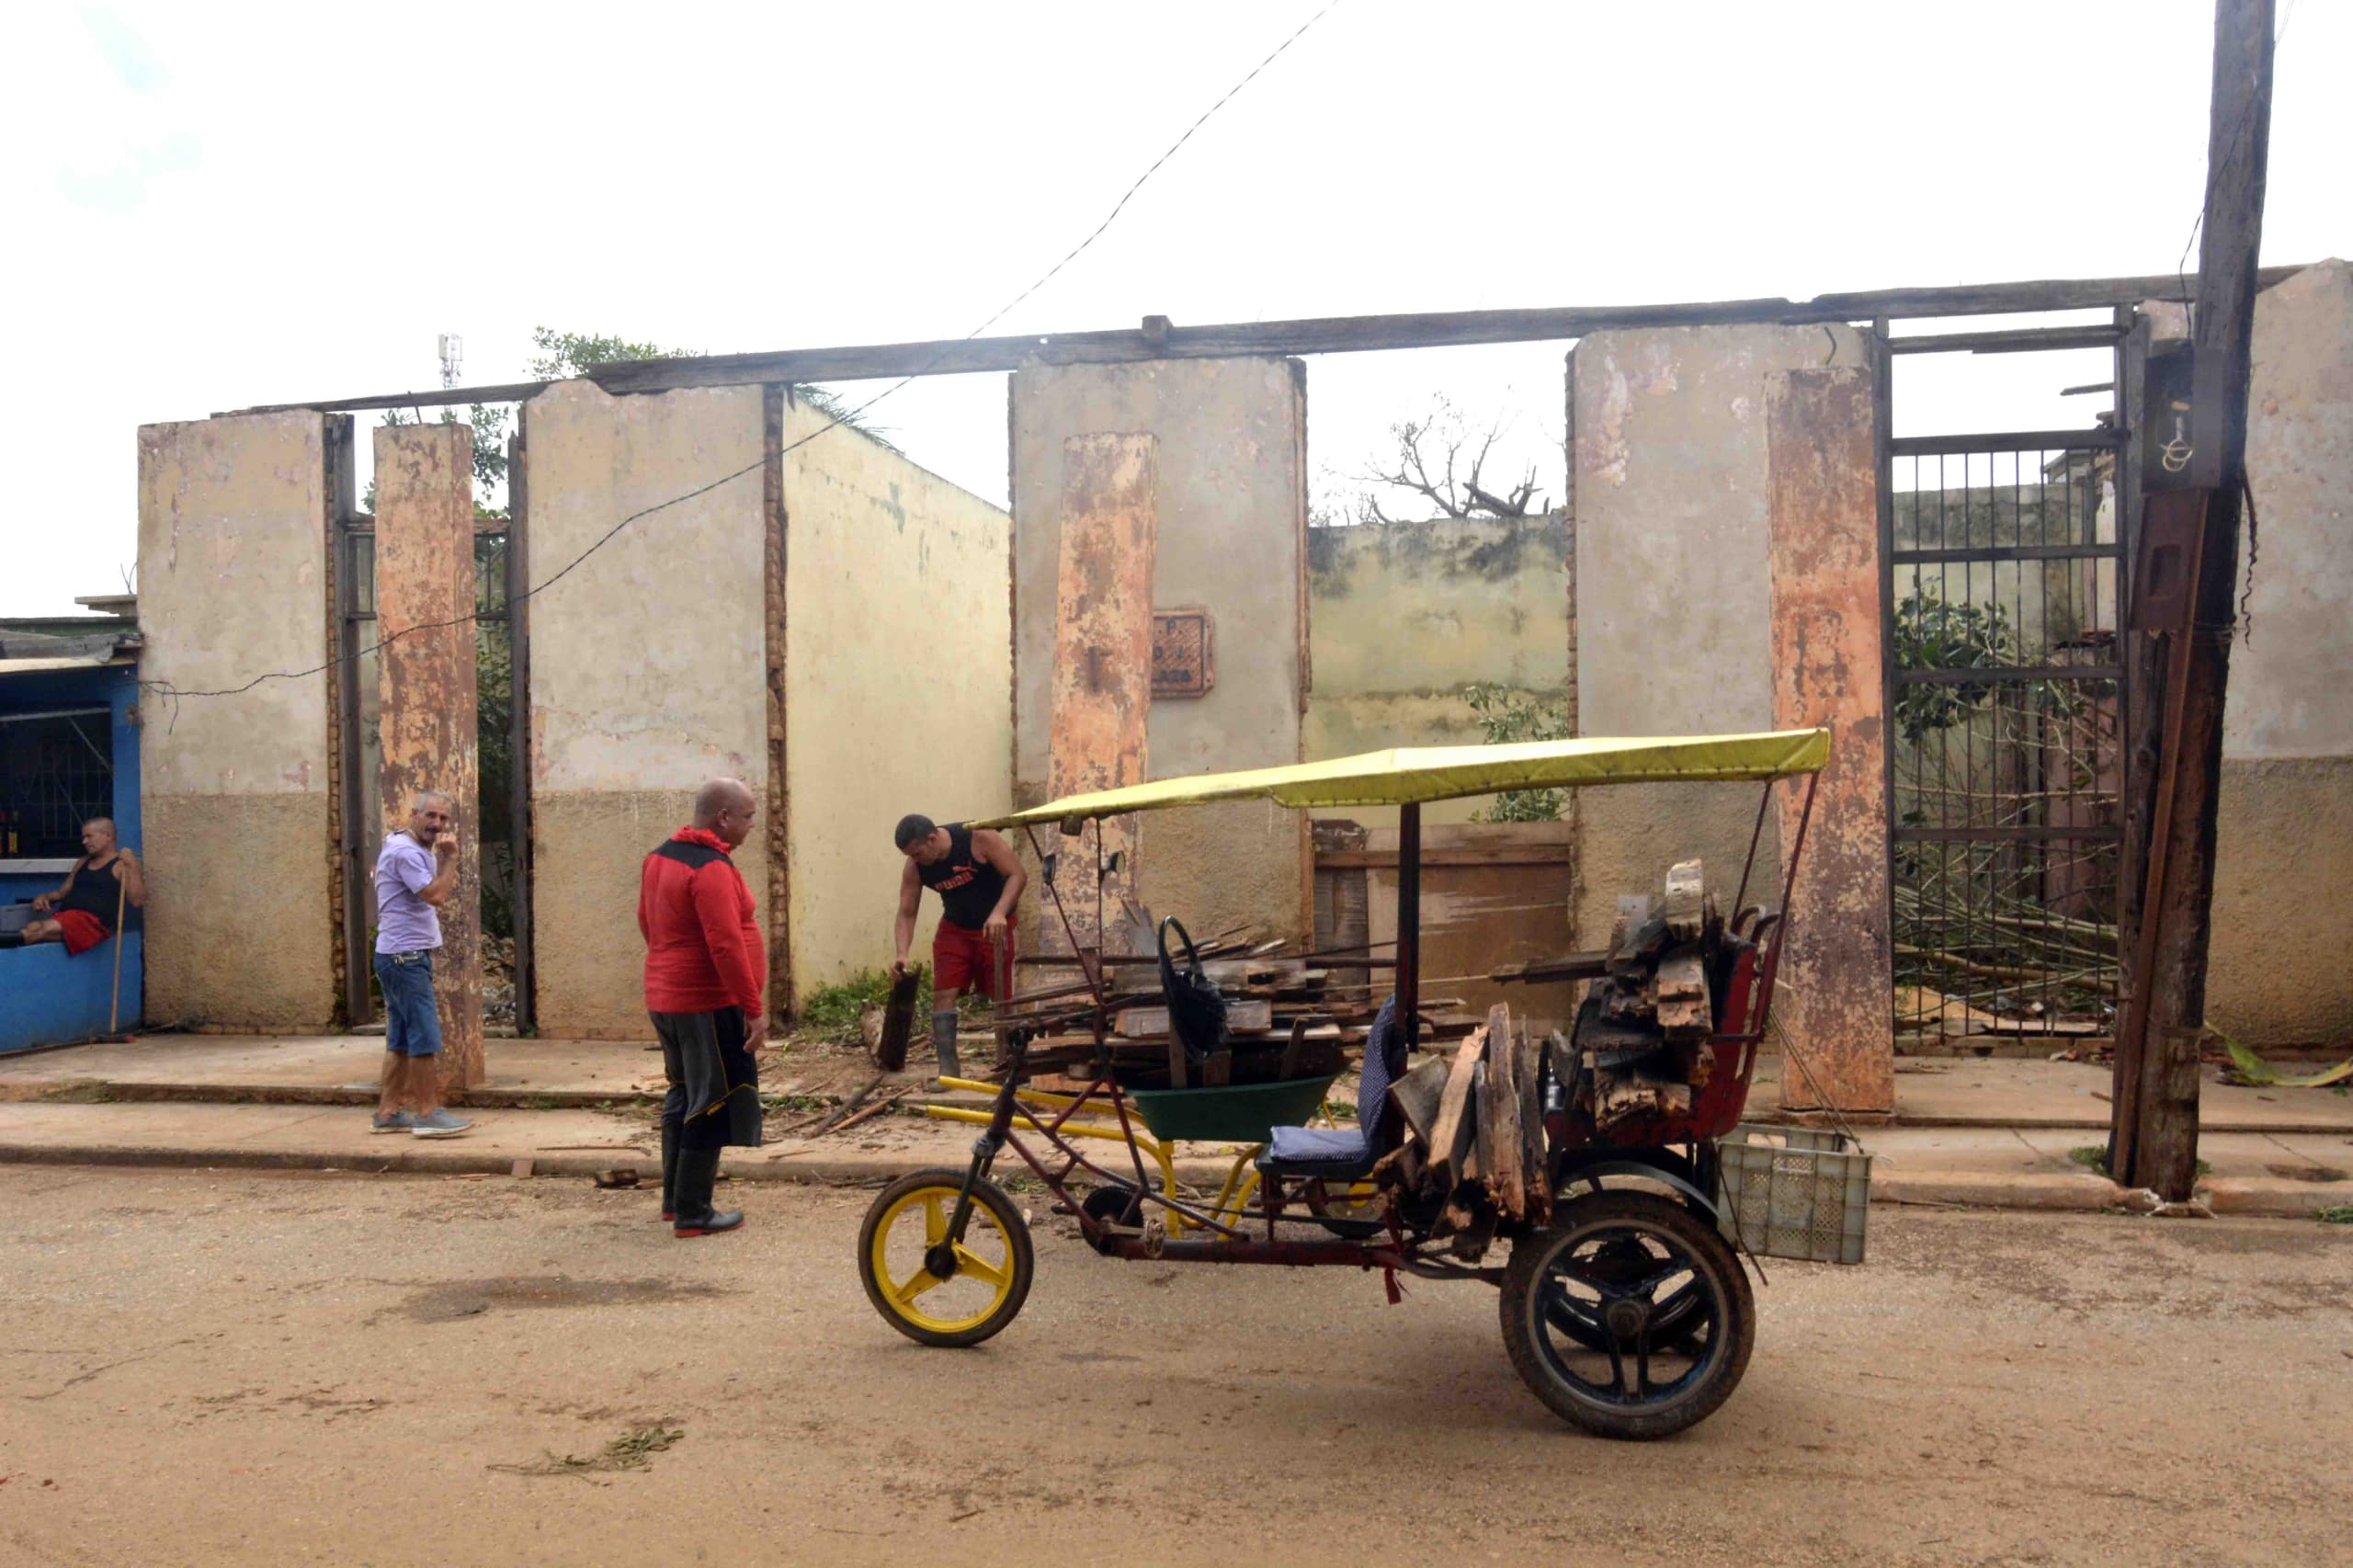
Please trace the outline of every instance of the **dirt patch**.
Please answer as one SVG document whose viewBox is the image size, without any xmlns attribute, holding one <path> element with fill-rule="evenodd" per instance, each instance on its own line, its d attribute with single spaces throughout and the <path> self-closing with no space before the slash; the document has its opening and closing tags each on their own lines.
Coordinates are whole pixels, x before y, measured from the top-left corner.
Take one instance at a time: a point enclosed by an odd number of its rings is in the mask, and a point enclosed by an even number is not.
<svg viewBox="0 0 2353 1568">
<path fill-rule="evenodd" d="M 415 1293 L 392 1311 L 419 1322 L 440 1323 L 478 1316 L 492 1311 L 628 1306 L 708 1299 L 732 1293 L 719 1287 L 654 1279 L 596 1279 L 557 1275 L 541 1277 L 510 1277 L 454 1282 Z"/>
<path fill-rule="evenodd" d="M 2348 1172 L 2325 1165 L 2276 1164 L 2265 1167 L 2270 1175 L 2282 1179 L 2316 1184 L 2328 1184 L 2348 1180 Z"/>
</svg>

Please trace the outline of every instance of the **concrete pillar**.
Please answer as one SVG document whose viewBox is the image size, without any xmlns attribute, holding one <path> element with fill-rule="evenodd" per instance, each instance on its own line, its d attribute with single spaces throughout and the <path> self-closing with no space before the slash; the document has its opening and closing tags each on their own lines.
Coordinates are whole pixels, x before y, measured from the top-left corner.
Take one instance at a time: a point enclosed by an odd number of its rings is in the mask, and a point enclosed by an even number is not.
<svg viewBox="0 0 2353 1568">
<path fill-rule="evenodd" d="M 1832 727 L 1831 759 L 1818 779 L 1795 881 L 1788 956 L 1780 970 L 1775 1007 L 1805 1068 L 1784 1064 L 1782 1103 L 1792 1108 L 1877 1112 L 1893 1109 L 1889 839 L 1882 658 L 1881 584 L 1873 390 L 1870 369 L 1857 367 L 1773 373 L 1767 380 L 1774 728 Z M 1803 788 L 1785 785 L 1778 793 L 1782 843 L 1796 844 Z"/>
<path fill-rule="evenodd" d="M 309 412 L 144 426 L 139 432 L 140 597 L 142 634 L 140 766 L 150 901 L 146 913 L 147 1021 L 237 1032 L 322 1032 L 332 1023 L 340 932 L 332 912 L 334 802 L 329 790 L 328 680 L 317 668 L 332 658 L 334 621 L 326 593 L 327 482 L 322 417 Z"/>
<path fill-rule="evenodd" d="M 440 1065 L 444 1090 L 476 1087 L 485 1076 L 482 1004 L 476 636 L 471 617 L 475 598 L 471 428 L 461 425 L 381 426 L 374 431 L 376 500 L 375 563 L 379 682 L 380 786 L 387 832 L 404 829 L 417 794 L 430 790 L 451 796 L 460 863 L 457 893 L 438 911 L 443 941 L 434 974 L 444 1046 Z"/>
<path fill-rule="evenodd" d="M 1296 363 L 1275 358 L 1238 358 L 1104 366 L 1029 366 L 1011 379 L 1016 801 L 1030 805 L 1047 798 L 1051 787 L 1054 655 L 1068 442 L 1074 437 L 1143 433 L 1158 437 L 1157 519 L 1153 598 L 1155 610 L 1199 608 L 1210 613 L 1214 644 L 1214 683 L 1205 695 L 1154 699 L 1146 735 L 1153 776 L 1165 778 L 1298 762 L 1307 685 L 1303 373 Z M 1305 816 L 1261 801 L 1152 814 L 1137 823 L 1139 897 L 1155 915 L 1177 914 L 1196 933 L 1240 925 L 1302 940 L 1311 933 L 1312 900 Z M 1034 924 L 1043 907 L 1033 900 L 1027 915 Z"/>
<path fill-rule="evenodd" d="M 1600 736 L 1749 732 L 1771 728 L 1774 710 L 1765 395 L 1768 374 L 1823 364 L 1867 363 L 1863 335 L 1846 327 L 1747 326 L 1607 332 L 1586 336 L 1571 357 L 1576 685 L 1580 733 Z M 1698 855 L 1724 898 L 1731 897 L 1755 819 L 1755 801 L 1724 785 L 1663 784 L 1585 790 L 1577 802 L 1580 838 L 1576 941 L 1606 943 L 1620 895 L 1660 893 L 1670 865 Z M 1779 833 L 1768 819 L 1752 885 L 1779 889 Z"/>
<path fill-rule="evenodd" d="M 533 923 L 540 1033 L 555 1038 L 652 1039 L 642 997 L 643 943 L 635 920 L 642 858 L 689 819 L 693 790 L 705 778 L 740 778 L 765 804 L 768 798 L 767 496 L 762 391 L 751 386 L 616 398 L 585 382 L 560 382 L 529 403 L 530 511 L 526 540 L 529 581 L 542 585 L 595 545 L 595 553 L 531 600 Z M 765 835 L 757 830 L 733 856 L 762 913 L 769 909 Z"/>
</svg>

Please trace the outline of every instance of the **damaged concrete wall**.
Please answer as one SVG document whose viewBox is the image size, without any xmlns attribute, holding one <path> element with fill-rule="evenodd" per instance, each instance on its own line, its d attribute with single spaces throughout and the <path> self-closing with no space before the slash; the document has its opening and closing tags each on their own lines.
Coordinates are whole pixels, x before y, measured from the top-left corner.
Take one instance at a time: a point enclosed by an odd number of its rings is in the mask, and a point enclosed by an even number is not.
<svg viewBox="0 0 2353 1568">
<path fill-rule="evenodd" d="M 2353 881 L 2353 267 L 2336 259 L 2305 269 L 2256 297 L 2246 460 L 2259 529 L 2245 604 L 2252 627 L 2231 649 L 2207 1011 L 2211 1021 L 2252 1044 L 2341 1047 L 2353 1029 L 2353 904 L 2338 894 Z"/>
<path fill-rule="evenodd" d="M 793 983 L 800 994 L 888 964 L 902 858 L 890 835 L 899 816 L 918 811 L 942 821 L 997 814 L 1008 807 L 1012 777 L 1009 515 L 854 432 L 840 429 L 783 457 L 786 542 L 786 774 L 790 837 L 789 941 Z M 786 447 L 822 427 L 825 420 L 804 405 L 789 410 L 781 432 Z M 915 951 L 926 955 L 939 901 L 926 898 Z"/>
<path fill-rule="evenodd" d="M 1511 519 L 1451 519 L 1312 529 L 1308 536 L 1313 689 L 1306 717 L 1304 754 L 1312 761 L 1392 746 L 1476 744 L 1483 734 L 1463 693 L 1473 683 L 1492 683 L 1535 699 L 1564 702 L 1570 666 L 1568 528 L 1564 514 Z M 1425 823 L 1467 821 L 1485 801 L 1440 802 L 1425 809 Z M 1365 821 L 1393 822 L 1390 812 L 1341 813 Z"/>
<path fill-rule="evenodd" d="M 767 785 L 762 397 L 759 388 L 702 389 L 615 398 L 587 382 L 562 382 L 528 404 L 531 465 L 527 546 L 529 580 L 542 583 L 629 515 L 733 474 L 738 477 L 625 528 L 584 565 L 531 600 L 531 763 L 536 987 L 542 1034 L 585 1038 L 651 1038 L 642 994 L 642 943 L 634 915 L 642 857 L 689 818 L 692 790 L 714 774 L 740 778 L 765 801 Z M 766 918 L 767 878 L 765 834 L 758 830 L 733 856 Z"/>
<path fill-rule="evenodd" d="M 1759 731 L 1772 727 L 1771 577 L 1765 395 L 1767 376 L 1777 371 L 1868 362 L 1864 335 L 1848 327 L 1738 326 L 1599 333 L 1582 339 L 1571 358 L 1579 733 L 1598 736 Z M 1579 941 L 1606 941 L 1620 895 L 1659 892 L 1675 859 L 1701 856 L 1728 897 L 1747 846 L 1756 801 L 1745 787 L 1669 784 L 1586 791 L 1579 802 L 1582 856 L 1576 926 Z M 1756 876 L 1779 898 L 1779 841 L 1776 824 L 1767 821 Z"/>
<path fill-rule="evenodd" d="M 311 412 L 142 426 L 139 434 L 139 570 L 142 632 L 141 779 L 150 901 L 146 912 L 147 1022 L 258 1032 L 318 1032 L 331 1025 L 339 932 L 331 915 L 333 804 L 328 787 L 328 682 L 321 676 L 266 681 L 234 696 L 174 700 L 156 686 L 189 691 L 240 687 L 266 672 L 311 670 L 329 657 L 331 616 L 326 598 L 327 506 L 322 416 Z"/>
<path fill-rule="evenodd" d="M 1241 358 L 1118 366 L 1028 367 L 1013 376 L 1011 398 L 1016 717 L 1014 792 L 1022 804 L 1042 801 L 1050 774 L 1050 710 L 1065 441 L 1073 436 L 1147 432 L 1160 440 L 1154 608 L 1203 607 L 1214 620 L 1214 686 L 1204 697 L 1154 699 L 1148 721 L 1149 767 L 1157 778 L 1299 761 L 1306 681 L 1304 374 L 1295 361 Z M 1303 938 L 1312 922 L 1304 817 L 1263 802 L 1155 814 L 1141 824 L 1140 896 L 1156 915 L 1178 914 L 1197 932 L 1245 924 Z"/>
</svg>

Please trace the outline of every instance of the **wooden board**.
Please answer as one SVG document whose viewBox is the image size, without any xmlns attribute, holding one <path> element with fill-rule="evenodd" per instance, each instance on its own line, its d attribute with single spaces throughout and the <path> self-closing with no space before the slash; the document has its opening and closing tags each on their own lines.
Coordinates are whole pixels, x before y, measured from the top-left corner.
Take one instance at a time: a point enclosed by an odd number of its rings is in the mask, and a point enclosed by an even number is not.
<svg viewBox="0 0 2353 1568">
<path fill-rule="evenodd" d="M 1429 1146 L 1449 1076 L 1449 1062 L 1446 1057 L 1432 1056 L 1390 1085 L 1390 1100 L 1396 1106 L 1412 1135 Z"/>
<path fill-rule="evenodd" d="M 1151 700 L 1151 624 L 1157 531 L 1157 438 L 1150 434 L 1100 434 L 1066 439 L 1050 710 L 1050 793 L 1054 798 L 1143 782 L 1148 776 L 1146 727 Z M 1102 882 L 1100 905 L 1105 922 L 1117 924 L 1135 893 L 1136 817 L 1099 820 L 1077 837 L 1063 839 L 1057 887 L 1078 947 L 1105 946 L 1097 924 L 1096 864 L 1118 855 L 1121 866 Z M 1061 917 L 1040 920 L 1040 947 L 1054 953 L 1071 950 Z"/>
<path fill-rule="evenodd" d="M 1479 1028 L 1465 1038 L 1449 1065 L 1448 1074 L 1428 1142 L 1430 1153 L 1429 1170 L 1431 1180 L 1442 1190 L 1449 1190 L 1461 1176 L 1466 1154 L 1473 1145 L 1476 1124 L 1472 1114 L 1473 1078 L 1484 1049 L 1484 1030 Z"/>
<path fill-rule="evenodd" d="M 1525 1213 L 1522 1142 L 1517 1062 L 1508 1008 L 1500 1004 L 1491 1010 L 1483 1041 L 1486 1072 L 1476 1108 L 1478 1158 L 1494 1205 L 1503 1218 L 1516 1221 Z"/>
<path fill-rule="evenodd" d="M 1125 1038 L 1139 1038 L 1166 1034 L 1170 1028 L 1169 1012 L 1165 1006 L 1131 1007 L 1121 1010 L 1117 1018 L 1117 1033 Z M 1261 1032 L 1272 1028 L 1274 1005 L 1271 1000 L 1229 1000 L 1227 1017 L 1229 1029 L 1235 1033 Z"/>
<path fill-rule="evenodd" d="M 1543 1121 L 1540 1046 L 1523 1030 L 1515 1046 L 1520 1099 L 1523 1181 L 1526 1202 L 1525 1216 L 1531 1223 L 1541 1224 L 1549 1221 L 1552 1197 L 1547 1140 Z"/>
</svg>

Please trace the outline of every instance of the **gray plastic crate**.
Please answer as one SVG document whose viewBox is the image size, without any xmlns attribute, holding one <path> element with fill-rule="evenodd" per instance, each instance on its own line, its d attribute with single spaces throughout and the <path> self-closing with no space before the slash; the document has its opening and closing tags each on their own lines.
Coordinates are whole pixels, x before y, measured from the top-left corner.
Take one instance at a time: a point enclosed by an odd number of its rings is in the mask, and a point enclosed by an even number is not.
<svg viewBox="0 0 2353 1568">
<path fill-rule="evenodd" d="M 1847 1134 L 1830 1131 L 1744 1124 L 1720 1142 L 1718 1148 L 1723 1199 L 1720 1227 L 1728 1238 L 1764 1256 L 1859 1265 L 1864 1259 L 1871 1160 Z"/>
</svg>

